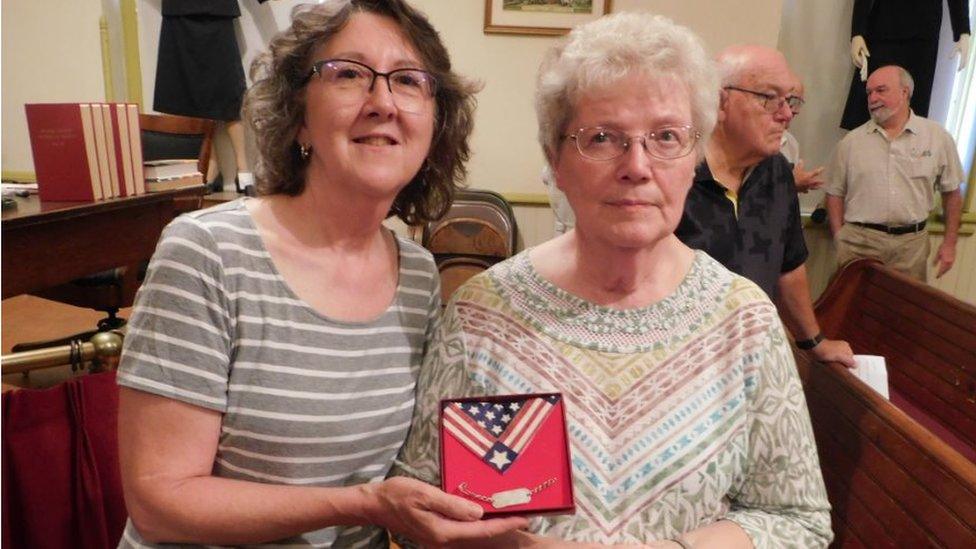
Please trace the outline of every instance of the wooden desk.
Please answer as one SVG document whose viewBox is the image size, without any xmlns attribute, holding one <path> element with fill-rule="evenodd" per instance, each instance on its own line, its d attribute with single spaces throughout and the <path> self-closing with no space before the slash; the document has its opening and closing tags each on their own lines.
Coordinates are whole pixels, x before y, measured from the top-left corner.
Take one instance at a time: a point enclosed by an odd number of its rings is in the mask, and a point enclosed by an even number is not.
<svg viewBox="0 0 976 549">
<path fill-rule="evenodd" d="M 246 195 L 244 195 L 235 191 L 222 191 L 218 192 L 212 192 L 203 197 L 203 207 L 210 207 L 234 200 L 235 200 Z"/>
<path fill-rule="evenodd" d="M 205 187 L 199 186 L 131 197 L 89 202 L 40 202 L 35 194 L 26 198 L 16 198 L 17 208 L 2 211 L 2 297 L 6 298 L 64 283 L 79 277 L 125 265 L 135 264 L 150 258 L 163 228 L 177 215 L 200 208 Z"/>
</svg>

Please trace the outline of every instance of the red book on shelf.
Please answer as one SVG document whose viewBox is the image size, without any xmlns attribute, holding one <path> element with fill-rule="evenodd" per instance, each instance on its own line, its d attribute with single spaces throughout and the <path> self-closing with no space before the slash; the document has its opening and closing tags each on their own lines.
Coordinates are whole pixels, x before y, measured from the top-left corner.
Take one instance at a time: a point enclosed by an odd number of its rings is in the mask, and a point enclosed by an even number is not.
<svg viewBox="0 0 976 549">
<path fill-rule="evenodd" d="M 94 126 L 94 118 L 90 104 L 69 103 L 65 104 L 26 104 L 25 109 L 38 189 L 39 198 L 43 201 L 85 201 L 98 200 L 104 197 Z"/>
</svg>

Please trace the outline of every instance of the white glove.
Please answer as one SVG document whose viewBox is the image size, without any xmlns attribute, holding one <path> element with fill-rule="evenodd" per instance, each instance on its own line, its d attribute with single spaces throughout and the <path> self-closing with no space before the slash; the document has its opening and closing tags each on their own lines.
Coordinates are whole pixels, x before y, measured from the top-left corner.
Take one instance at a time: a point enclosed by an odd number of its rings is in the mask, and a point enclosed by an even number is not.
<svg viewBox="0 0 976 549">
<path fill-rule="evenodd" d="M 969 34 L 961 34 L 959 39 L 955 44 L 954 49 L 959 55 L 959 60 L 958 71 L 962 71 L 967 65 L 971 39 Z"/>
<path fill-rule="evenodd" d="M 853 64 L 860 69 L 861 80 L 866 82 L 868 74 L 868 69 L 867 58 L 870 54 L 863 37 L 858 34 L 851 39 L 851 56 Z"/>
</svg>

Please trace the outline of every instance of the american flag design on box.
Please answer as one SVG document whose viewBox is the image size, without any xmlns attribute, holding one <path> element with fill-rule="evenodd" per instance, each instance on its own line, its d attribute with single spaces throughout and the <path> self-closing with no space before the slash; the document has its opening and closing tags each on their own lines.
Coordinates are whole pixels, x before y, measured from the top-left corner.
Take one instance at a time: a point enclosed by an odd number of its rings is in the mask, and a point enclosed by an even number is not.
<svg viewBox="0 0 976 549">
<path fill-rule="evenodd" d="M 531 441 L 559 399 L 560 394 L 541 397 L 524 397 L 507 400 L 452 402 L 446 405 L 443 416 L 444 428 L 464 446 L 501 473 L 505 473 Z"/>
</svg>

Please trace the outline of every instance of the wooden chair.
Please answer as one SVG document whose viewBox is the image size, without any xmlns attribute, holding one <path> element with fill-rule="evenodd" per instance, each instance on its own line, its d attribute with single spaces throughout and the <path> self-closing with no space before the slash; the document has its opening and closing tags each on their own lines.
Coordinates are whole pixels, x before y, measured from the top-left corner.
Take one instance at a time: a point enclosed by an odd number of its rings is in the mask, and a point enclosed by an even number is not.
<svg viewBox="0 0 976 549">
<path fill-rule="evenodd" d="M 491 191 L 467 189 L 459 191 L 447 214 L 439 220 L 429 223 L 424 227 L 422 243 L 433 254 L 442 278 L 442 300 L 445 304 L 454 291 L 469 278 L 514 254 L 517 240 L 517 226 L 513 210 L 503 196 Z"/>
<path fill-rule="evenodd" d="M 198 158 L 198 169 L 206 182 L 215 124 L 213 120 L 162 114 L 139 114 L 144 161 L 189 158 Z"/>
<path fill-rule="evenodd" d="M 71 282 L 33 293 L 40 297 L 79 307 L 104 311 L 107 316 L 99 322 L 96 329 L 51 341 L 24 343 L 13 346 L 15 352 L 66 344 L 73 340 L 87 341 L 96 332 L 120 328 L 126 322 L 117 316 L 118 310 L 132 305 L 135 294 L 144 276 L 149 257 L 139 264 L 122 266 L 90 275 Z M 144 161 L 186 158 L 197 158 L 198 168 L 206 179 L 215 124 L 213 120 L 163 114 L 140 114 L 139 118 Z M 200 205 L 187 205 L 190 210 Z"/>
</svg>

